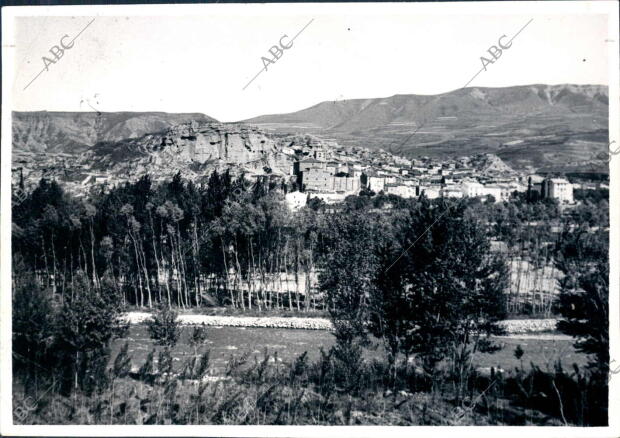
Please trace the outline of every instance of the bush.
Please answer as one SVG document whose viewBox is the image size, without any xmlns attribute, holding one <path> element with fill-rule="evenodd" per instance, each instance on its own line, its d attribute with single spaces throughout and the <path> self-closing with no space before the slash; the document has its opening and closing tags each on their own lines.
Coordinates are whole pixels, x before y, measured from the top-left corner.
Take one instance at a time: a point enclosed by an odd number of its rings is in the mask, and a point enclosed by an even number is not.
<svg viewBox="0 0 620 438">
<path fill-rule="evenodd" d="M 176 344 L 180 335 L 181 330 L 179 322 L 177 320 L 177 312 L 175 311 L 167 305 L 163 303 L 159 305 L 157 310 L 151 319 L 147 321 L 147 324 L 151 339 L 153 339 L 157 345 L 161 345 L 170 348 L 174 347 Z"/>
<path fill-rule="evenodd" d="M 74 285 L 66 298 L 58 319 L 54 348 L 64 380 L 63 385 L 64 391 L 69 391 L 72 385 L 74 389 L 87 387 L 91 390 L 104 383 L 105 367 L 109 358 L 109 345 L 118 329 L 119 308 L 116 302 L 110 298 L 108 289 L 93 289 L 84 273 L 79 273 L 76 277 Z"/>
<path fill-rule="evenodd" d="M 602 381 L 606 379 L 609 369 L 609 264 L 608 257 L 609 251 L 608 232 L 589 233 L 578 230 L 559 245 L 560 256 L 557 265 L 566 274 L 560 283 L 561 292 L 557 303 L 558 309 L 563 318 L 558 323 L 558 330 L 575 338 L 575 346 L 577 350 L 591 355 L 590 369 L 599 373 Z"/>
<path fill-rule="evenodd" d="M 50 349 L 54 342 L 53 334 L 55 322 L 55 318 L 51 298 L 51 291 L 42 289 L 32 275 L 28 275 L 24 281 L 16 281 L 16 286 L 13 291 L 12 308 L 12 341 L 15 365 L 15 369 L 21 369 L 28 375 L 32 375 L 42 368 L 49 369 Z"/>
<path fill-rule="evenodd" d="M 490 244 L 482 223 L 466 217 L 466 205 L 462 202 L 431 202 L 423 199 L 410 208 L 409 214 L 397 231 L 402 246 L 395 246 L 388 242 L 379 252 L 380 267 L 375 277 L 375 287 L 371 289 L 369 330 L 375 336 L 384 341 L 391 363 L 395 367 L 397 356 L 403 354 L 405 361 L 414 354 L 421 359 L 426 372 L 433 374 L 438 362 L 445 358 L 451 358 L 453 372 L 458 376 L 460 388 L 464 390 L 471 367 L 470 357 L 477 351 L 492 351 L 493 347 L 487 336 L 501 334 L 503 330 L 498 324 L 505 316 L 505 289 L 507 282 L 507 273 L 504 261 L 490 254 Z"/>
<path fill-rule="evenodd" d="M 207 331 L 205 326 L 203 322 L 201 325 L 194 326 L 191 331 L 189 337 L 189 345 L 194 348 L 194 355 L 196 355 L 198 349 L 205 341 L 207 337 Z"/>
</svg>

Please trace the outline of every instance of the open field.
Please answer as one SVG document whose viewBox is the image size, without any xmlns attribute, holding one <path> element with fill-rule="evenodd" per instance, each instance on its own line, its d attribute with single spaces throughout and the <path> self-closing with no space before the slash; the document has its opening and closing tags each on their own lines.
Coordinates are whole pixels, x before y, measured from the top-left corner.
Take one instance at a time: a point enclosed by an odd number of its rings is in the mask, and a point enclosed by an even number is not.
<svg viewBox="0 0 620 438">
<path fill-rule="evenodd" d="M 327 350 L 335 343 L 330 331 L 317 330 L 229 327 L 215 327 L 207 327 L 207 339 L 201 350 L 209 349 L 213 373 L 217 374 L 222 373 L 231 356 L 240 356 L 247 353 L 260 361 L 266 348 L 271 355 L 277 354 L 278 361 L 289 363 L 298 356 L 307 351 L 311 361 L 317 360 L 320 355 L 320 348 Z M 499 351 L 492 354 L 477 354 L 474 360 L 476 368 L 494 367 L 509 371 L 522 364 L 526 369 L 530 369 L 530 362 L 544 369 L 552 366 L 559 359 L 565 369 L 576 363 L 581 367 L 587 362 L 587 357 L 575 351 L 572 345 L 573 341 L 563 337 L 544 335 L 522 338 L 500 337 L 495 340 L 504 347 Z M 153 345 L 145 325 L 132 325 L 126 339 L 116 340 L 112 346 L 112 361 L 125 342 L 129 342 L 129 351 L 134 369 L 140 367 L 144 362 Z M 195 352 L 187 343 L 188 330 L 186 329 L 172 352 L 177 367 Z M 515 358 L 513 353 L 517 345 L 521 345 L 524 352 L 521 362 Z M 368 353 L 369 359 L 382 357 L 382 349 L 378 347 Z"/>
</svg>

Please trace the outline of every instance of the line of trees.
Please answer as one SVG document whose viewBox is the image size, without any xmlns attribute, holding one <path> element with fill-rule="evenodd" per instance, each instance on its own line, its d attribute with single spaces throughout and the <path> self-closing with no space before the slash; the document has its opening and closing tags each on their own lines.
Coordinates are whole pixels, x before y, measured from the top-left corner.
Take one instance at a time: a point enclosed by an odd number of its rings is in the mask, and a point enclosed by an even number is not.
<svg viewBox="0 0 620 438">
<path fill-rule="evenodd" d="M 251 183 L 243 178 L 214 172 L 206 184 L 197 185 L 176 175 L 170 182 L 154 184 L 148 176 L 109 190 L 97 189 L 83 197 L 69 196 L 56 182 L 42 179 L 35 189 L 13 208 L 13 251 L 44 288 L 49 287 L 62 301 L 73 287 L 77 273 L 84 273 L 96 289 L 105 275 L 109 278 L 123 305 L 151 308 L 162 301 L 184 308 L 216 303 L 242 309 L 326 310 L 329 303 L 318 287 L 317 277 L 334 251 L 326 245 L 341 232 L 337 224 L 354 216 L 381 226 L 389 234 L 393 245 L 401 244 L 396 232 L 408 211 L 423 206 L 418 199 L 403 199 L 392 196 L 351 196 L 335 211 L 327 211 L 322 202 L 311 202 L 309 207 L 295 213 L 289 212 L 283 201 L 284 183 L 266 180 Z M 548 201 L 531 201 L 522 196 L 505 203 L 483 203 L 472 198 L 459 201 L 466 219 L 479 221 L 487 238 L 501 243 L 513 277 L 506 285 L 508 312 L 512 314 L 533 313 L 549 315 L 553 312 L 554 295 L 549 293 L 549 283 L 561 276 L 556 263 L 557 249 L 576 226 L 586 229 L 609 223 L 607 200 L 591 197 L 568 213 L 563 213 L 556 203 Z M 526 274 L 534 277 L 535 292 L 525 297 L 520 283 Z M 392 204 L 392 210 L 377 213 L 377 206 Z M 434 199 L 429 206 L 443 201 Z"/>
<path fill-rule="evenodd" d="M 109 387 L 110 341 L 128 329 L 118 318 L 126 306 L 158 307 L 165 317 L 150 327 L 158 338 L 176 339 L 177 334 L 165 327 L 174 324 L 175 307 L 201 306 L 210 300 L 241 308 L 325 309 L 333 320 L 336 342 L 317 370 L 328 369 L 335 388 L 353 396 L 363 394 L 368 375 L 381 376 L 381 386 L 443 391 L 448 383 L 457 403 L 470 403 L 481 380 L 472 363 L 475 353 L 495 351 L 491 336 L 503 333 L 497 323 L 505 318 L 516 298 L 509 292 L 509 260 L 514 255 L 553 264 L 561 275 L 559 300 L 552 303 L 563 319 L 557 328 L 576 338 L 576 347 L 592 358 L 587 376 L 576 370 L 577 381 L 560 370 L 554 373 L 533 372 L 527 379 L 545 378 L 545 394 L 558 395 L 560 416 L 564 418 L 563 403 L 581 391 L 585 393 L 576 422 L 603 425 L 607 420 L 607 374 L 609 370 L 608 302 L 609 281 L 607 214 L 603 198 L 564 212 L 554 203 L 514 199 L 511 203 L 493 204 L 470 200 L 384 199 L 396 208 L 380 211 L 364 196 L 348 198 L 344 205 L 327 208 L 319 202 L 294 214 L 286 209 L 278 182 L 261 181 L 252 185 L 243 179 L 214 173 L 206 185 L 198 186 L 177 176 L 168 182 L 156 185 L 147 177 L 107 191 L 97 191 L 84 198 L 69 196 L 54 182 L 43 180 L 13 211 L 13 346 L 15 375 L 23 377 L 24 393 L 39 392 L 41 383 L 59 385 L 60 394 L 92 393 Z M 307 287 L 304 293 L 274 288 L 274 282 L 284 272 L 308 282 L 314 270 L 319 274 L 317 292 Z M 376 347 L 377 340 L 385 348 L 387 362 L 369 366 L 363 350 Z M 492 241 L 503 241 L 511 251 L 492 251 Z M 562 395 L 557 387 L 561 380 L 573 391 Z M 113 367 L 128 368 L 126 358 L 117 359 Z M 47 378 L 41 380 L 41 368 L 48 368 Z"/>
<path fill-rule="evenodd" d="M 215 301 L 240 308 L 283 308 L 305 310 L 322 305 L 312 294 L 311 279 L 319 246 L 316 217 L 311 210 L 292 216 L 284 204 L 279 184 L 267 181 L 250 184 L 241 177 L 234 180 L 227 172 L 221 175 L 214 172 L 206 185 L 198 186 L 177 176 L 167 183 L 155 185 L 148 176 L 108 191 L 94 192 L 84 199 L 70 196 L 54 181 L 41 180 L 38 187 L 13 210 L 13 251 L 37 277 L 44 287 L 49 287 L 63 299 L 73 283 L 78 272 L 83 272 L 97 288 L 103 276 L 109 276 L 119 293 L 123 304 L 150 308 L 163 301 L 185 308 Z"/>
<path fill-rule="evenodd" d="M 372 222 L 353 215 L 335 218 L 331 225 L 339 231 L 326 243 L 330 249 L 321 279 L 321 288 L 328 298 L 330 315 L 334 324 L 336 343 L 331 353 L 343 374 L 339 377 L 346 389 L 359 387 L 359 377 L 364 366 L 363 350 L 378 339 L 384 344 L 391 383 L 398 380 L 399 370 L 407 369 L 412 358 L 434 387 L 447 377 L 453 386 L 453 395 L 457 404 L 466 398 L 476 376 L 472 359 L 477 352 L 492 352 L 501 348 L 491 338 L 504 332 L 498 323 L 507 316 L 508 280 L 506 253 L 491 251 L 491 239 L 496 238 L 489 226 L 505 206 L 494 206 L 485 214 L 471 214 L 482 209 L 460 201 L 440 200 L 434 203 L 421 198 L 387 228 L 381 221 Z M 604 221 L 594 224 L 574 219 L 580 214 L 578 208 L 567 216 L 549 251 L 554 254 L 553 263 L 562 275 L 557 296 L 552 303 L 561 317 L 557 329 L 574 337 L 577 350 L 589 355 L 588 373 L 583 374 L 574 366 L 576 380 L 583 396 L 580 407 L 572 414 L 582 423 L 607 424 L 607 385 L 609 369 L 609 243 Z M 558 411 L 565 424 L 564 399 L 557 388 L 557 381 L 566 378 L 559 362 L 554 373 L 542 374 L 559 400 Z M 529 245 L 544 242 L 544 231 L 542 236 L 528 241 Z M 549 209 L 556 209 L 557 205 L 549 204 Z"/>
</svg>

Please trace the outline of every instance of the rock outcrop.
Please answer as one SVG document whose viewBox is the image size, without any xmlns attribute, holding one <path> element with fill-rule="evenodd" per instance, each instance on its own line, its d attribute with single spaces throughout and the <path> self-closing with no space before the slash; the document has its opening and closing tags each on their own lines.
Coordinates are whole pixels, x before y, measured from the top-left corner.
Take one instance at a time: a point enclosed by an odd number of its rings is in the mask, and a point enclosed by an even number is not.
<svg viewBox="0 0 620 438">
<path fill-rule="evenodd" d="M 226 163 L 233 164 L 242 164 L 262 159 L 271 154 L 276 154 L 278 149 L 275 141 L 256 128 L 241 125 L 203 124 L 194 122 L 172 127 L 162 138 L 161 148 L 176 148 L 185 157 L 199 163 L 204 163 L 210 160 L 221 160 Z"/>
<path fill-rule="evenodd" d="M 96 168 L 118 174 L 131 174 L 136 175 L 147 171 L 153 174 L 169 175 L 180 171 L 184 173 L 206 174 L 213 169 L 235 168 L 240 171 L 258 174 L 288 175 L 292 164 L 292 157 L 282 152 L 281 140 L 257 128 L 238 124 L 230 124 L 190 122 L 172 127 L 161 133 L 149 134 L 142 137 L 114 143 L 104 142 L 96 145 L 82 157 L 82 161 L 95 163 Z"/>
</svg>

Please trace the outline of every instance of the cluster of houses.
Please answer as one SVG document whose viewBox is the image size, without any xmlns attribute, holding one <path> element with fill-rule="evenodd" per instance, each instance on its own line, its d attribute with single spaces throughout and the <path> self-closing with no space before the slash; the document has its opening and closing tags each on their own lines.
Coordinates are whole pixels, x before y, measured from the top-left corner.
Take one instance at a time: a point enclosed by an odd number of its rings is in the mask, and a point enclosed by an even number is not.
<svg viewBox="0 0 620 438">
<path fill-rule="evenodd" d="M 343 202 L 347 196 L 368 193 L 394 195 L 404 198 L 415 198 L 423 195 L 430 199 L 476 197 L 495 202 L 507 201 L 514 192 L 536 191 L 540 197 L 557 199 L 560 203 L 573 204 L 573 188 L 582 188 L 578 183 L 574 185 L 564 178 L 544 177 L 537 175 L 520 174 L 509 168 L 495 156 L 482 154 L 478 156 L 437 160 L 426 156 L 411 160 L 383 151 L 370 151 L 364 148 L 339 146 L 337 142 L 324 139 L 315 139 L 297 150 L 285 146 L 283 151 L 290 163 L 289 177 L 296 181 L 297 191 L 286 194 L 286 201 L 291 211 L 304 207 L 309 199 L 317 198 L 328 204 Z M 80 196 L 88 186 L 104 184 L 113 185 L 124 179 L 119 175 L 113 175 L 109 172 L 98 172 L 91 168 L 91 162 L 69 154 L 47 154 L 20 155 L 13 163 L 14 177 L 19 172 L 19 179 L 33 183 L 42 177 L 63 180 L 68 191 Z M 154 177 L 157 182 L 167 176 L 163 174 Z M 138 177 L 139 171 L 127 178 Z"/>
<path fill-rule="evenodd" d="M 348 196 L 357 195 L 364 191 L 396 195 L 403 198 L 418 197 L 423 194 L 430 199 L 444 197 L 453 198 L 476 197 L 496 202 L 507 201 L 514 192 L 538 191 L 540 197 L 557 199 L 561 203 L 573 204 L 573 185 L 564 178 L 546 178 L 536 175 L 518 174 L 504 165 L 482 169 L 476 165 L 481 159 L 466 157 L 437 161 L 427 157 L 410 160 L 381 151 L 369 156 L 362 150 L 354 148 L 346 149 L 327 149 L 316 148 L 305 158 L 294 163 L 292 170 L 300 190 L 286 194 L 286 203 L 292 211 L 304 207 L 310 198 L 318 198 L 329 204 L 341 202 Z"/>
<path fill-rule="evenodd" d="M 36 153 L 22 152 L 13 161 L 12 169 L 14 177 L 18 177 L 27 188 L 32 189 L 38 182 L 42 178 L 46 178 L 51 180 L 62 181 L 65 189 L 70 193 L 78 197 L 83 195 L 84 189 L 93 184 L 101 184 L 110 181 L 110 175 L 102 172 L 93 172 L 91 163 L 85 162 L 80 162 L 77 155 L 65 153 Z"/>
</svg>

